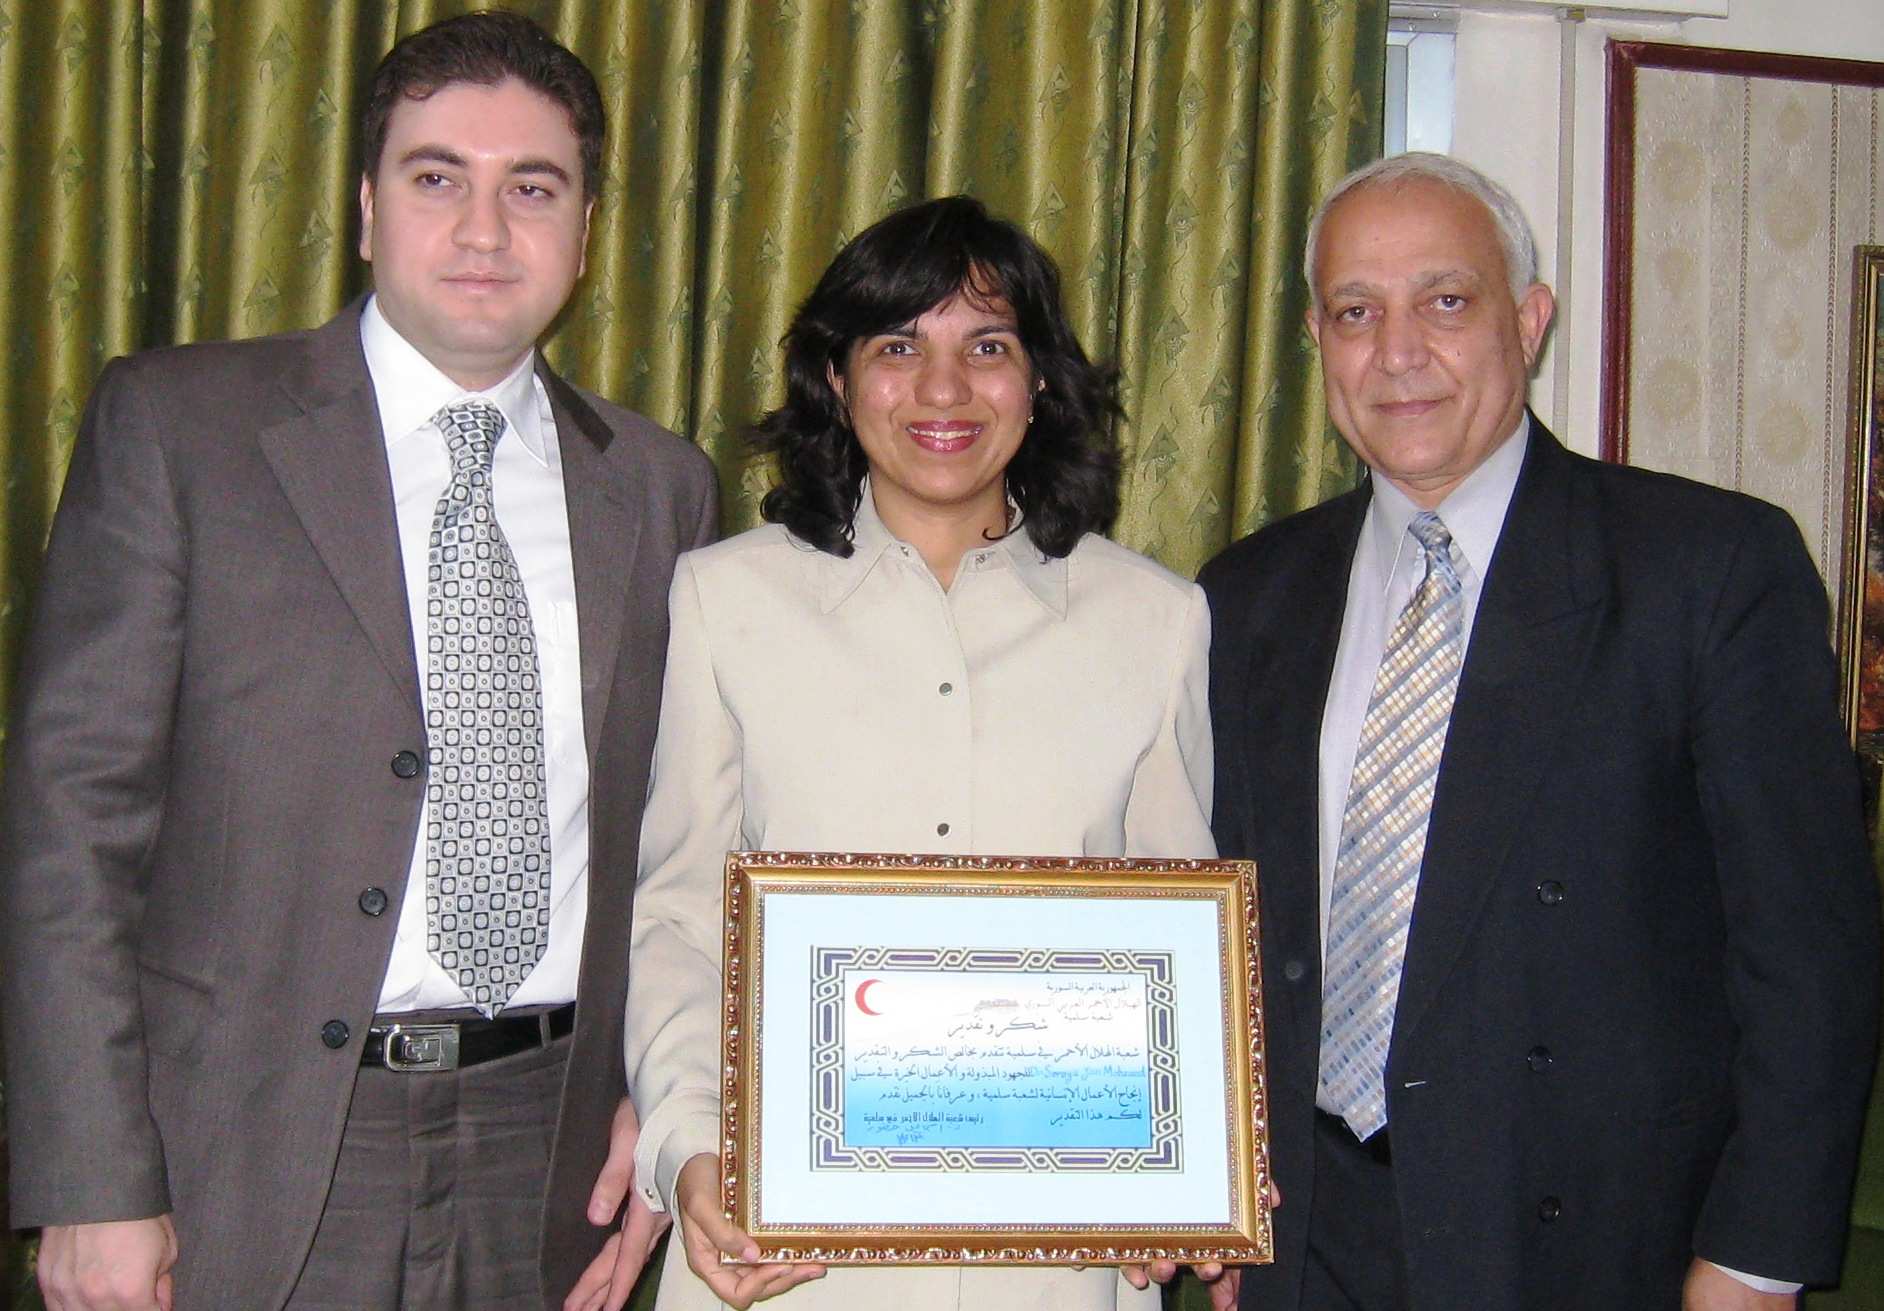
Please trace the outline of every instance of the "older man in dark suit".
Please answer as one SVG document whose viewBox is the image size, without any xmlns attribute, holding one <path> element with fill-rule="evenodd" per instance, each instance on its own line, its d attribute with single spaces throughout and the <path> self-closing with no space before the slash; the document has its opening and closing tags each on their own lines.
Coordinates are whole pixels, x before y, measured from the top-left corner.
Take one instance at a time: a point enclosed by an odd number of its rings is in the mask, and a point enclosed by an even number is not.
<svg viewBox="0 0 1884 1311">
<path fill-rule="evenodd" d="M 1369 166 L 1337 187 L 1310 232 L 1311 332 L 1320 347 L 1331 418 L 1370 471 L 1361 489 L 1261 531 L 1209 565 L 1219 847 L 1261 867 L 1273 1165 L 1284 1192 L 1274 1266 L 1244 1272 L 1243 1305 L 1274 1309 L 1790 1307 L 1800 1284 L 1835 1280 L 1875 1034 L 1879 908 L 1860 825 L 1854 764 L 1837 722 L 1823 587 L 1785 514 L 1752 498 L 1570 455 L 1524 407 L 1526 383 L 1553 311 L 1519 209 L 1503 189 L 1452 159 L 1411 155 Z"/>
<path fill-rule="evenodd" d="M 635 852 L 666 643 L 665 598 L 675 554 L 713 536 L 716 495 L 705 458 L 654 424 L 571 387 L 534 350 L 581 272 L 605 124 L 589 70 L 524 18 L 482 13 L 439 24 L 400 43 L 378 69 L 366 112 L 361 251 L 374 268 L 375 295 L 312 333 L 151 353 L 114 362 L 94 392 L 55 524 L 8 749 L 1 913 L 14 1224 L 45 1226 L 39 1278 L 54 1307 L 432 1307 L 620 1304 L 645 1252 L 646 1228 L 610 1238 L 633 1147 L 620 1044 Z"/>
</svg>

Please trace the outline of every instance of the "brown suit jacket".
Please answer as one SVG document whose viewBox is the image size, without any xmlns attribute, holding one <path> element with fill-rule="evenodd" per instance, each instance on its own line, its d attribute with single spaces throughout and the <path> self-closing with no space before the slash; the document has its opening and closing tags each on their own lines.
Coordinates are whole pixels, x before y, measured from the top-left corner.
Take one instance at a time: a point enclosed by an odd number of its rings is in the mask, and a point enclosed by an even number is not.
<svg viewBox="0 0 1884 1311">
<path fill-rule="evenodd" d="M 179 1307 L 281 1305 L 312 1239 L 332 1173 L 363 1041 L 388 958 L 421 806 L 424 778 L 399 778 L 389 764 L 400 751 L 424 752 L 424 730 L 384 443 L 358 334 L 358 304 L 314 332 L 150 352 L 112 362 L 96 386 L 73 456 L 49 549 L 7 747 L 0 857 L 0 1018 L 4 1018 L 13 1224 L 25 1226 L 176 1214 Z M 583 710 L 591 773 L 591 887 L 578 1012 L 543 1223 L 544 1302 L 555 1305 L 606 1236 L 583 1216 L 624 1080 L 620 1045 L 636 852 L 666 646 L 666 595 L 676 553 L 711 539 L 717 514 L 712 470 L 701 453 L 640 417 L 581 393 L 540 364 L 560 438 L 579 618 Z M 375 886 L 390 897 L 383 914 L 363 913 L 360 894 Z M 322 1039 L 336 1020 L 349 1035 L 337 1050 Z"/>
</svg>

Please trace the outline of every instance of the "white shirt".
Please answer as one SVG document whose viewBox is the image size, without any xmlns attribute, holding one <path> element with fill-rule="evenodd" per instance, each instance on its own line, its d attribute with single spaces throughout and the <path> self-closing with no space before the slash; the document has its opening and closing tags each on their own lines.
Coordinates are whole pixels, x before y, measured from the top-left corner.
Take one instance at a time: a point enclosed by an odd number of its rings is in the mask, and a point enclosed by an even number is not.
<svg viewBox="0 0 1884 1311">
<path fill-rule="evenodd" d="M 503 380 L 486 391 L 471 393 L 444 375 L 388 323 L 371 298 L 361 318 L 361 338 L 385 438 L 421 695 L 424 688 L 428 545 L 435 511 L 449 481 L 450 463 L 444 438 L 431 419 L 443 406 L 475 394 L 496 404 L 508 422 L 496 445 L 492 475 L 495 512 L 520 570 L 535 635 L 545 716 L 546 779 L 551 855 L 550 930 L 546 953 L 510 1000 L 510 1007 L 574 1001 L 588 893 L 588 765 L 583 731 L 575 589 L 559 447 L 548 395 L 534 373 L 534 351 Z M 381 1012 L 467 1008 L 471 1000 L 427 953 L 425 943 L 426 817 L 422 814 L 396 934 L 378 1005 Z"/>
<path fill-rule="evenodd" d="M 1324 957 L 1336 852 L 1361 728 L 1390 629 L 1424 575 L 1424 552 L 1405 530 L 1420 508 L 1388 480 L 1374 475 L 1370 501 L 1351 568 L 1341 636 L 1324 711 L 1319 751 L 1320 921 Z M 1436 507 L 1464 562 L 1461 569 L 1464 638 L 1468 652 L 1478 603 L 1530 439 L 1528 419 Z M 1761 1292 L 1796 1293 L 1802 1286 L 1720 1267 L 1724 1272 Z"/>
</svg>

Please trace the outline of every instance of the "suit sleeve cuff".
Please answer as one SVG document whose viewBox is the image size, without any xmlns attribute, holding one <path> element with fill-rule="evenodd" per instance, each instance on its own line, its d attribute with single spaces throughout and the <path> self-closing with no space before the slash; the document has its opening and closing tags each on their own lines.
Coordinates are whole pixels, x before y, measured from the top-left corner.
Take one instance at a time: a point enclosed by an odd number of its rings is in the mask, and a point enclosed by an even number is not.
<svg viewBox="0 0 1884 1311">
<path fill-rule="evenodd" d="M 1799 1293 L 1803 1287 L 1802 1283 L 1773 1279 L 1740 1271 L 1709 1261 L 1715 1267 L 1739 1282 L 1759 1292 L 1782 1295 Z"/>
<path fill-rule="evenodd" d="M 658 1107 L 643 1127 L 636 1153 L 635 1186 L 654 1213 L 663 1213 L 675 1210 L 674 1188 L 681 1168 L 696 1154 L 718 1155 L 719 1147 L 719 1110 L 716 1099 L 709 1096 L 681 1094 Z"/>
</svg>

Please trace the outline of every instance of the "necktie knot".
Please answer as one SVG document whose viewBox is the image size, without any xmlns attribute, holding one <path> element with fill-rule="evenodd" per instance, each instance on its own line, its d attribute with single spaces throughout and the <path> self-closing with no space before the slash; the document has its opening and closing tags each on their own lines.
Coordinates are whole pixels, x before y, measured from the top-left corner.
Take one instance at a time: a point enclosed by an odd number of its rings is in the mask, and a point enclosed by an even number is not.
<svg viewBox="0 0 1884 1311">
<path fill-rule="evenodd" d="M 500 408 L 486 399 L 469 399 L 444 406 L 434 417 L 433 423 L 445 437 L 455 476 L 464 477 L 476 471 L 489 472 L 493 463 L 495 445 L 506 423 Z"/>
<path fill-rule="evenodd" d="M 1409 522 L 1408 531 L 1430 554 L 1448 554 L 1452 541 L 1451 534 L 1437 514 L 1431 511 L 1421 511 Z"/>
<path fill-rule="evenodd" d="M 1457 569 L 1452 556 L 1453 540 L 1451 533 L 1437 514 L 1431 511 L 1422 511 L 1415 516 L 1408 526 L 1408 531 L 1425 550 L 1428 575 L 1438 571 L 1449 583 L 1457 579 Z"/>
</svg>

